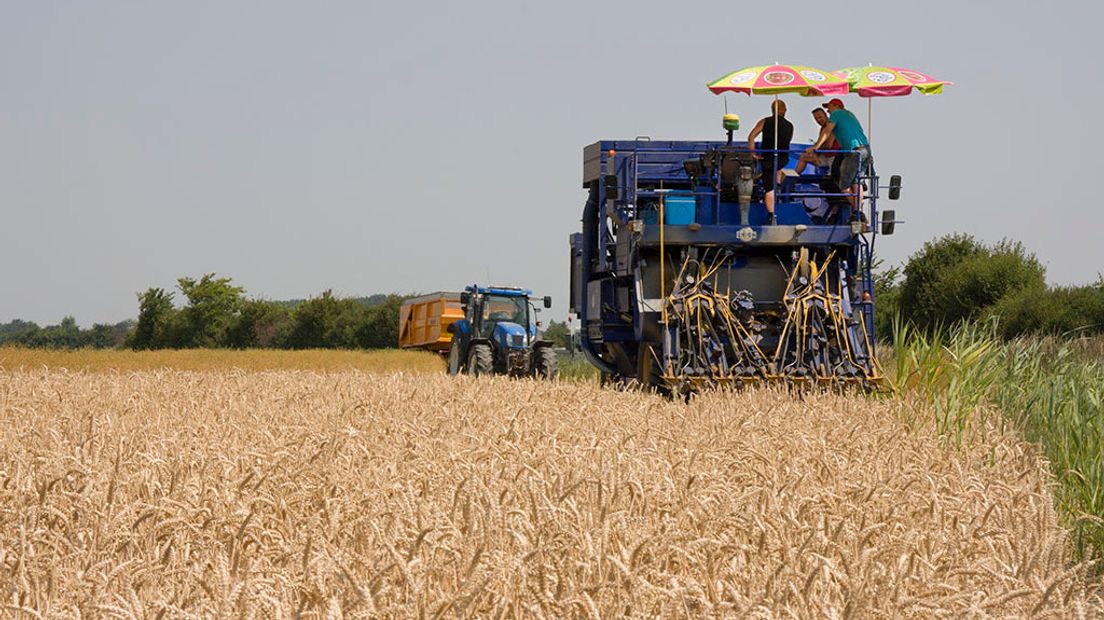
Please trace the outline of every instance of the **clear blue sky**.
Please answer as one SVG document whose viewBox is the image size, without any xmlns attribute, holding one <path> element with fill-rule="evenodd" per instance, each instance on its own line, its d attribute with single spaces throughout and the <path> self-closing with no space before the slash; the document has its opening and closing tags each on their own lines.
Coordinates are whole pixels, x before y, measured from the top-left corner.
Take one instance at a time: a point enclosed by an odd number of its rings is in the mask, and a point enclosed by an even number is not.
<svg viewBox="0 0 1104 620">
<path fill-rule="evenodd" d="M 956 82 L 943 96 L 875 100 L 873 142 L 880 173 L 905 175 L 897 235 L 879 240 L 882 257 L 898 263 L 935 235 L 965 231 L 985 240 L 1019 239 L 1041 258 L 1053 283 L 1088 283 L 1104 270 L 1104 210 L 1093 181 L 1104 132 L 1096 106 L 1104 96 L 1099 3 L 945 2 L 920 3 L 523 2 L 6 2 L 0 5 L 0 207 L 3 211 L 1 322 L 17 317 L 52 324 L 71 313 L 84 325 L 136 316 L 136 292 L 208 272 L 231 277 L 251 295 L 273 299 L 311 296 L 329 288 L 343 295 L 456 289 L 474 281 L 524 285 L 555 297 L 554 318 L 566 312 L 568 234 L 577 229 L 585 194 L 580 186 L 582 146 L 599 138 L 721 138 L 722 99 L 707 92 L 704 83 L 741 66 L 777 61 L 833 68 L 871 63 L 912 67 Z M 815 135 L 809 111 L 819 100 L 788 97 L 797 139 Z M 729 95 L 729 106 L 748 122 L 768 113 L 768 99 Z M 847 104 L 865 118 L 865 101 L 850 95 Z"/>
</svg>

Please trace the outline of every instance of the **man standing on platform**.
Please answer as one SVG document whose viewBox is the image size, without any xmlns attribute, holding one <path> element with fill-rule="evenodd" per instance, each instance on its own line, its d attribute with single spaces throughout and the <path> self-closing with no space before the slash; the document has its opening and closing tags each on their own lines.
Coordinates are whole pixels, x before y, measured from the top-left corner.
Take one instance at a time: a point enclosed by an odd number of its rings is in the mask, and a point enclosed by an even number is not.
<svg viewBox="0 0 1104 620">
<path fill-rule="evenodd" d="M 761 163 L 761 174 L 765 195 L 765 202 L 768 215 L 768 223 L 773 225 L 775 221 L 774 209 L 775 205 L 775 185 L 779 182 L 780 170 L 789 163 L 789 149 L 794 129 L 792 123 L 785 119 L 787 109 L 784 101 L 776 100 L 772 104 L 772 115 L 759 120 L 748 135 L 748 149 Z M 762 155 L 756 152 L 755 139 L 762 135 L 759 150 L 766 152 Z"/>
</svg>

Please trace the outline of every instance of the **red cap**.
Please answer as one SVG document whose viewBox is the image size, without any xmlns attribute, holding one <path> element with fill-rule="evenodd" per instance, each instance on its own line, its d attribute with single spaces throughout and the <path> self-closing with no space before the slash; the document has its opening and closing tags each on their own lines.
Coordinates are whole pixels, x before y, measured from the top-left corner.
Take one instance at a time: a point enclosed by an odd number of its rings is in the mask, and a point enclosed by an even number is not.
<svg viewBox="0 0 1104 620">
<path fill-rule="evenodd" d="M 838 98 L 834 98 L 829 101 L 821 106 L 826 109 L 834 104 L 840 107 L 844 107 L 842 100 Z"/>
</svg>

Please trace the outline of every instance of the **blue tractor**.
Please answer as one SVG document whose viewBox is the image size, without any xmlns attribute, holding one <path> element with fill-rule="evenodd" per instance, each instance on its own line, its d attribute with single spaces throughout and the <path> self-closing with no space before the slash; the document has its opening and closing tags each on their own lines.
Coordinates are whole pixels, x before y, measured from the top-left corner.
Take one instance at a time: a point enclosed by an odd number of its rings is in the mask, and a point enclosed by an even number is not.
<svg viewBox="0 0 1104 620">
<path fill-rule="evenodd" d="M 476 376 L 495 374 L 555 379 L 557 371 L 556 355 L 552 342 L 543 339 L 537 329 L 536 310 L 531 301 L 532 290 L 508 287 L 482 287 L 474 285 L 466 287 L 459 297 L 465 317 L 454 322 L 448 327 L 452 337 L 448 354 L 448 372 L 454 375 L 462 372 Z M 543 307 L 550 308 L 552 303 L 551 296 L 543 298 Z"/>
<path fill-rule="evenodd" d="M 777 156 L 784 176 L 776 189 L 775 220 L 766 213 L 758 163 L 744 144 L 734 144 L 730 141 L 601 140 L 583 148 L 583 186 L 587 191 L 581 232 L 570 235 L 571 274 L 570 310 L 579 316 L 581 348 L 606 379 L 649 386 L 663 392 L 688 394 L 708 386 L 779 382 L 808 385 L 854 385 L 873 390 L 881 381 L 873 340 L 874 294 L 871 269 L 880 186 L 871 162 L 860 175 L 861 197 L 832 185 L 828 157 L 855 157 L 854 153 L 826 153 L 801 176 L 787 166 L 808 144 L 777 152 L 758 150 L 762 157 Z M 884 212 L 881 233 L 893 232 L 894 211 Z M 889 199 L 899 196 L 900 177 L 891 177 Z"/>
</svg>

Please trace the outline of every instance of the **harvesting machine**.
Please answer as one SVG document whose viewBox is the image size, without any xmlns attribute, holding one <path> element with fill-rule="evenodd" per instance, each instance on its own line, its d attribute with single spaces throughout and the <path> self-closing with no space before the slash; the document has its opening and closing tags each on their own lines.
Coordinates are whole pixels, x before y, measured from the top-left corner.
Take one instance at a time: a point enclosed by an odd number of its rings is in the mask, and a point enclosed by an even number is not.
<svg viewBox="0 0 1104 620">
<path fill-rule="evenodd" d="M 871 271 L 880 186 L 871 164 L 861 177 L 865 189 L 856 209 L 849 194 L 832 185 L 828 168 L 810 168 L 813 173 L 797 176 L 789 169 L 776 190 L 775 220 L 768 220 L 757 162 L 744 144 L 734 144 L 729 141 L 601 140 L 583 148 L 583 186 L 587 191 L 581 231 L 570 236 L 571 269 L 570 310 L 579 316 L 581 348 L 606 379 L 640 383 L 662 391 L 688 393 L 705 387 L 779 381 L 802 385 L 854 385 L 871 390 L 881 381 L 873 340 L 874 295 Z M 806 145 L 794 145 L 789 152 L 756 151 L 762 156 L 793 162 Z M 882 234 L 893 233 L 894 211 L 884 212 Z M 897 199 L 901 177 L 893 176 L 887 197 Z"/>
</svg>

